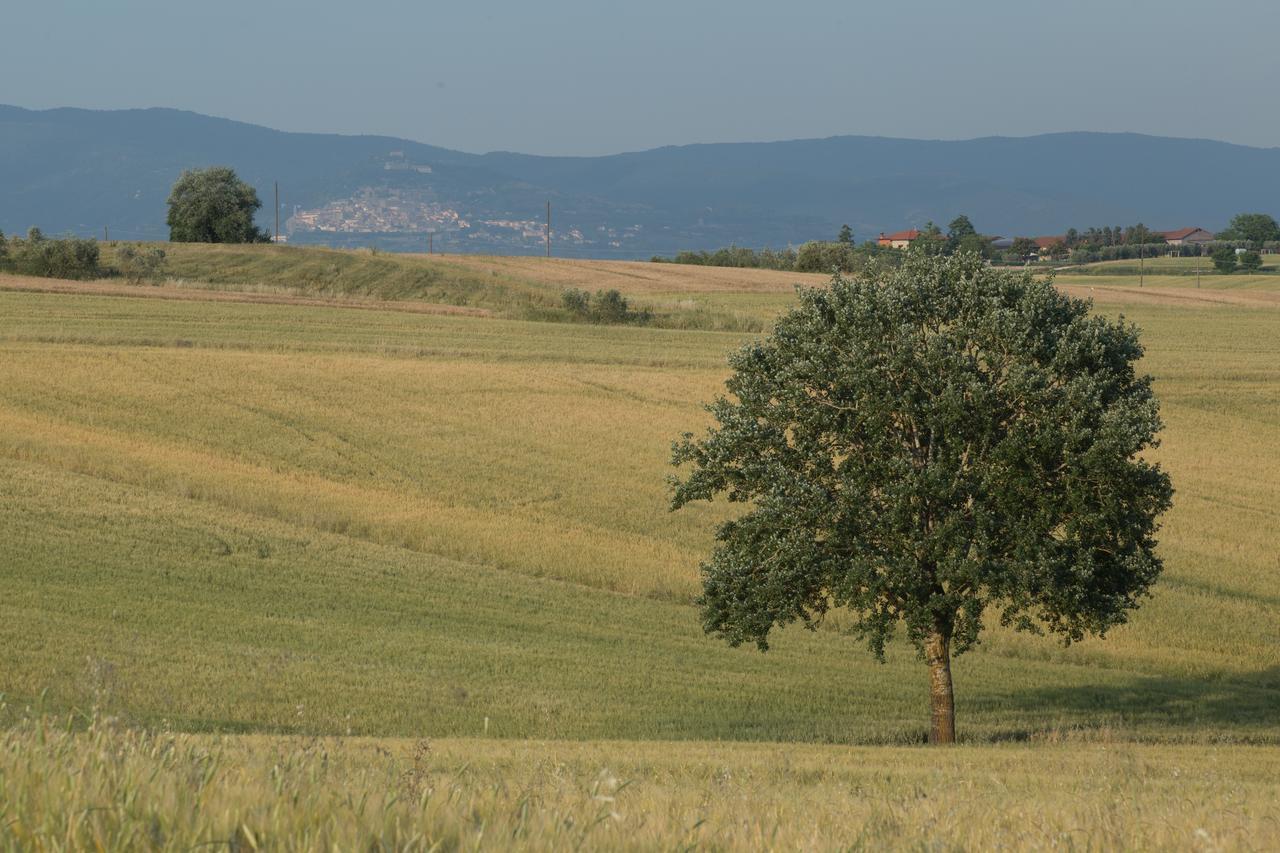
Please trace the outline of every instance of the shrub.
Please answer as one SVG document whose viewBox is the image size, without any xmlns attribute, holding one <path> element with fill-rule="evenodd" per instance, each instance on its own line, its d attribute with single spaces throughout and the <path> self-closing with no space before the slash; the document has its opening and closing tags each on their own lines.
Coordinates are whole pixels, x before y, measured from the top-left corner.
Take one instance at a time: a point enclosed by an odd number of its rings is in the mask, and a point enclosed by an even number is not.
<svg viewBox="0 0 1280 853">
<path fill-rule="evenodd" d="M 690 265 L 713 266 L 739 268 L 757 268 L 789 271 L 795 269 L 796 251 L 790 248 L 779 250 L 765 248 L 758 251 L 743 247 L 732 246 L 712 252 L 684 250 L 678 252 L 672 259 L 654 255 L 651 260 L 657 263 L 673 263 Z"/>
<path fill-rule="evenodd" d="M 1213 263 L 1215 268 L 1219 273 L 1228 274 L 1235 272 L 1237 265 L 1237 256 L 1234 248 L 1227 246 L 1222 246 L 1214 250 L 1212 257 Z"/>
<path fill-rule="evenodd" d="M 797 253 L 795 269 L 802 272 L 819 272 L 830 273 L 834 271 L 849 272 L 858 270 L 856 250 L 849 244 L 838 242 L 811 241 L 802 245 Z"/>
<path fill-rule="evenodd" d="M 562 303 L 565 309 L 576 317 L 589 322 L 604 324 L 646 324 L 653 318 L 649 310 L 633 310 L 625 297 L 616 289 L 598 291 L 593 298 L 587 291 L 574 288 L 562 292 Z"/>
<path fill-rule="evenodd" d="M 145 247 L 134 244 L 126 244 L 119 247 L 116 252 L 116 270 L 131 283 L 137 284 L 145 280 L 153 280 L 159 277 L 165 264 L 165 251 L 155 247 Z"/>
<path fill-rule="evenodd" d="M 1241 271 L 1252 272 L 1259 270 L 1262 265 L 1262 259 L 1261 254 L 1257 251 L 1251 250 L 1240 254 L 1237 259 L 1239 267 Z"/>
<path fill-rule="evenodd" d="M 17 273 L 34 276 L 69 279 L 86 279 L 100 277 L 103 272 L 99 265 L 99 248 L 96 240 L 69 236 L 61 238 L 46 238 L 38 227 L 29 229 L 27 239 L 16 238 L 6 242 L 10 268 Z"/>
</svg>

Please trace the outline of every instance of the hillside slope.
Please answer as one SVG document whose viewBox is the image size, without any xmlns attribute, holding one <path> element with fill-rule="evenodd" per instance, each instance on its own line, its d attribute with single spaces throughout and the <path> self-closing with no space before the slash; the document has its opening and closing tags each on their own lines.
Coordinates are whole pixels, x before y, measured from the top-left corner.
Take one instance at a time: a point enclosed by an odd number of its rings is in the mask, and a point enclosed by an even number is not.
<svg viewBox="0 0 1280 853">
<path fill-rule="evenodd" d="M 367 190 L 382 198 L 400 193 L 402 205 L 439 205 L 470 223 L 467 229 L 441 226 L 440 245 L 458 251 L 540 252 L 545 201 L 553 201 L 556 254 L 595 257 L 629 257 L 730 244 L 777 246 L 832 237 L 844 222 L 861 238 L 931 220 L 944 223 L 962 211 L 989 234 L 1058 233 L 1067 227 L 1144 222 L 1157 229 L 1193 225 L 1216 229 L 1241 210 L 1266 210 L 1280 191 L 1280 149 L 1260 149 L 1217 142 L 1119 134 L 1071 133 L 1022 138 L 928 141 L 866 137 L 683 146 L 599 157 L 540 157 L 508 153 L 468 154 L 389 137 L 291 133 L 174 110 L 93 111 L 69 109 L 34 111 L 0 105 L 0 229 L 19 232 L 34 224 L 52 232 L 100 233 L 108 225 L 122 238 L 164 237 L 164 202 L 170 186 L 184 167 L 230 164 L 255 186 L 270 209 L 272 182 L 283 186 L 283 217 Z M 294 238 L 422 249 L 425 234 L 315 232 Z M 514 231 L 482 222 L 526 222 Z"/>
<path fill-rule="evenodd" d="M 726 353 L 742 334 L 571 325 L 327 306 L 162 300 L 144 286 L 133 296 L 0 291 L 0 690 L 16 705 L 90 709 L 192 729 L 417 735 L 476 735 L 535 737 L 910 741 L 924 729 L 924 670 L 902 643 L 882 667 L 832 619 L 822 632 L 785 631 L 767 656 L 702 637 L 692 602 L 714 522 L 733 512 L 726 505 L 667 512 L 668 442 L 705 421 L 699 404 L 721 388 Z M 1159 454 L 1180 490 L 1160 537 L 1167 573 L 1128 626 L 1074 647 L 998 630 L 956 664 L 961 733 L 975 739 L 1010 739 L 1076 726 L 1144 740 L 1273 740 L 1280 729 L 1277 582 L 1276 362 L 1280 311 L 1272 304 L 1146 297 L 1110 304 L 1141 324 L 1168 425 Z"/>
</svg>

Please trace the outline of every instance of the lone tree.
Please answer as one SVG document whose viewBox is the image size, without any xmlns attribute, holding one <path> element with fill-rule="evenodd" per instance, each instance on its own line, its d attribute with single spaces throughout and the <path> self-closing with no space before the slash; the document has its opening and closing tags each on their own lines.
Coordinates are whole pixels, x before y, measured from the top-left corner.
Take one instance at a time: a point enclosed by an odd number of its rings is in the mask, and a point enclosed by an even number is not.
<svg viewBox="0 0 1280 853">
<path fill-rule="evenodd" d="M 239 179 L 229 166 L 184 171 L 172 188 L 168 201 L 167 223 L 170 229 L 170 240 L 174 242 L 236 243 L 269 242 L 269 234 L 254 225 L 254 214 L 263 206 L 253 187 Z"/>
<path fill-rule="evenodd" d="M 852 230 L 848 224 L 843 224 L 840 229 L 837 238 L 837 242 L 850 245 L 854 243 L 854 235 Z"/>
<path fill-rule="evenodd" d="M 735 645 L 751 640 L 765 651 L 771 629 L 797 620 L 814 629 L 831 608 L 845 608 L 879 660 L 899 621 L 930 669 L 933 743 L 956 738 L 950 659 L 975 645 L 987 618 L 1022 631 L 1055 633 L 1069 643 L 1124 622 L 1163 568 L 1153 552 L 1156 517 L 1170 506 L 1172 491 L 1167 474 L 1141 457 L 1162 425 L 1149 377 L 1134 374 L 1142 349 L 1134 326 L 1090 314 L 1088 305 L 1025 273 L 995 270 L 970 253 L 947 258 L 909 255 L 898 270 L 877 270 L 861 278 L 834 277 L 829 289 L 801 290 L 799 305 L 779 320 L 772 334 L 732 354 L 728 393 L 708 406 L 717 424 L 701 440 L 688 433 L 673 447 L 673 464 L 692 466 L 685 480 L 673 479 L 673 509 L 721 495 L 751 508 L 719 528 L 717 548 L 702 568 L 704 592 L 699 600 L 705 630 Z"/>
</svg>

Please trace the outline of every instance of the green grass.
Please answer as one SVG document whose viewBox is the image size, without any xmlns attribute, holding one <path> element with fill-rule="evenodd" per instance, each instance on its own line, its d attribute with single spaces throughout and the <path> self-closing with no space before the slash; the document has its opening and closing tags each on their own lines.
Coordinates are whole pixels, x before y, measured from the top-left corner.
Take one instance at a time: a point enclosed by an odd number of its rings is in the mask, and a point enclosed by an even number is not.
<svg viewBox="0 0 1280 853">
<path fill-rule="evenodd" d="M 1195 276 L 1199 270 L 1205 277 L 1213 277 L 1215 284 L 1242 274 L 1223 275 L 1215 272 L 1211 257 L 1177 257 L 1157 256 L 1141 260 L 1137 259 L 1100 262 L 1071 267 L 1072 274 L 1096 275 L 1110 276 L 1114 275 L 1137 276 L 1145 269 L 1146 274 Z M 1263 265 L 1259 273 L 1265 275 L 1274 275 L 1280 272 L 1280 255 L 1263 255 Z"/>
</svg>

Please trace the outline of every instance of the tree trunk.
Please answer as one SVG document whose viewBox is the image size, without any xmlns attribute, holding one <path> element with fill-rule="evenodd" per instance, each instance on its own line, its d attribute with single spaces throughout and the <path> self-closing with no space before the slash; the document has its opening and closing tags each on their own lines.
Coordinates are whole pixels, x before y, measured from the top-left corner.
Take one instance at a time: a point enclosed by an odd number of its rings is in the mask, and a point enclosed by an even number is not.
<svg viewBox="0 0 1280 853">
<path fill-rule="evenodd" d="M 925 653 L 930 675 L 931 724 L 929 742 L 936 744 L 950 744 L 955 742 L 955 726 L 953 689 L 950 668 L 950 636 L 936 629 L 926 638 Z"/>
</svg>

